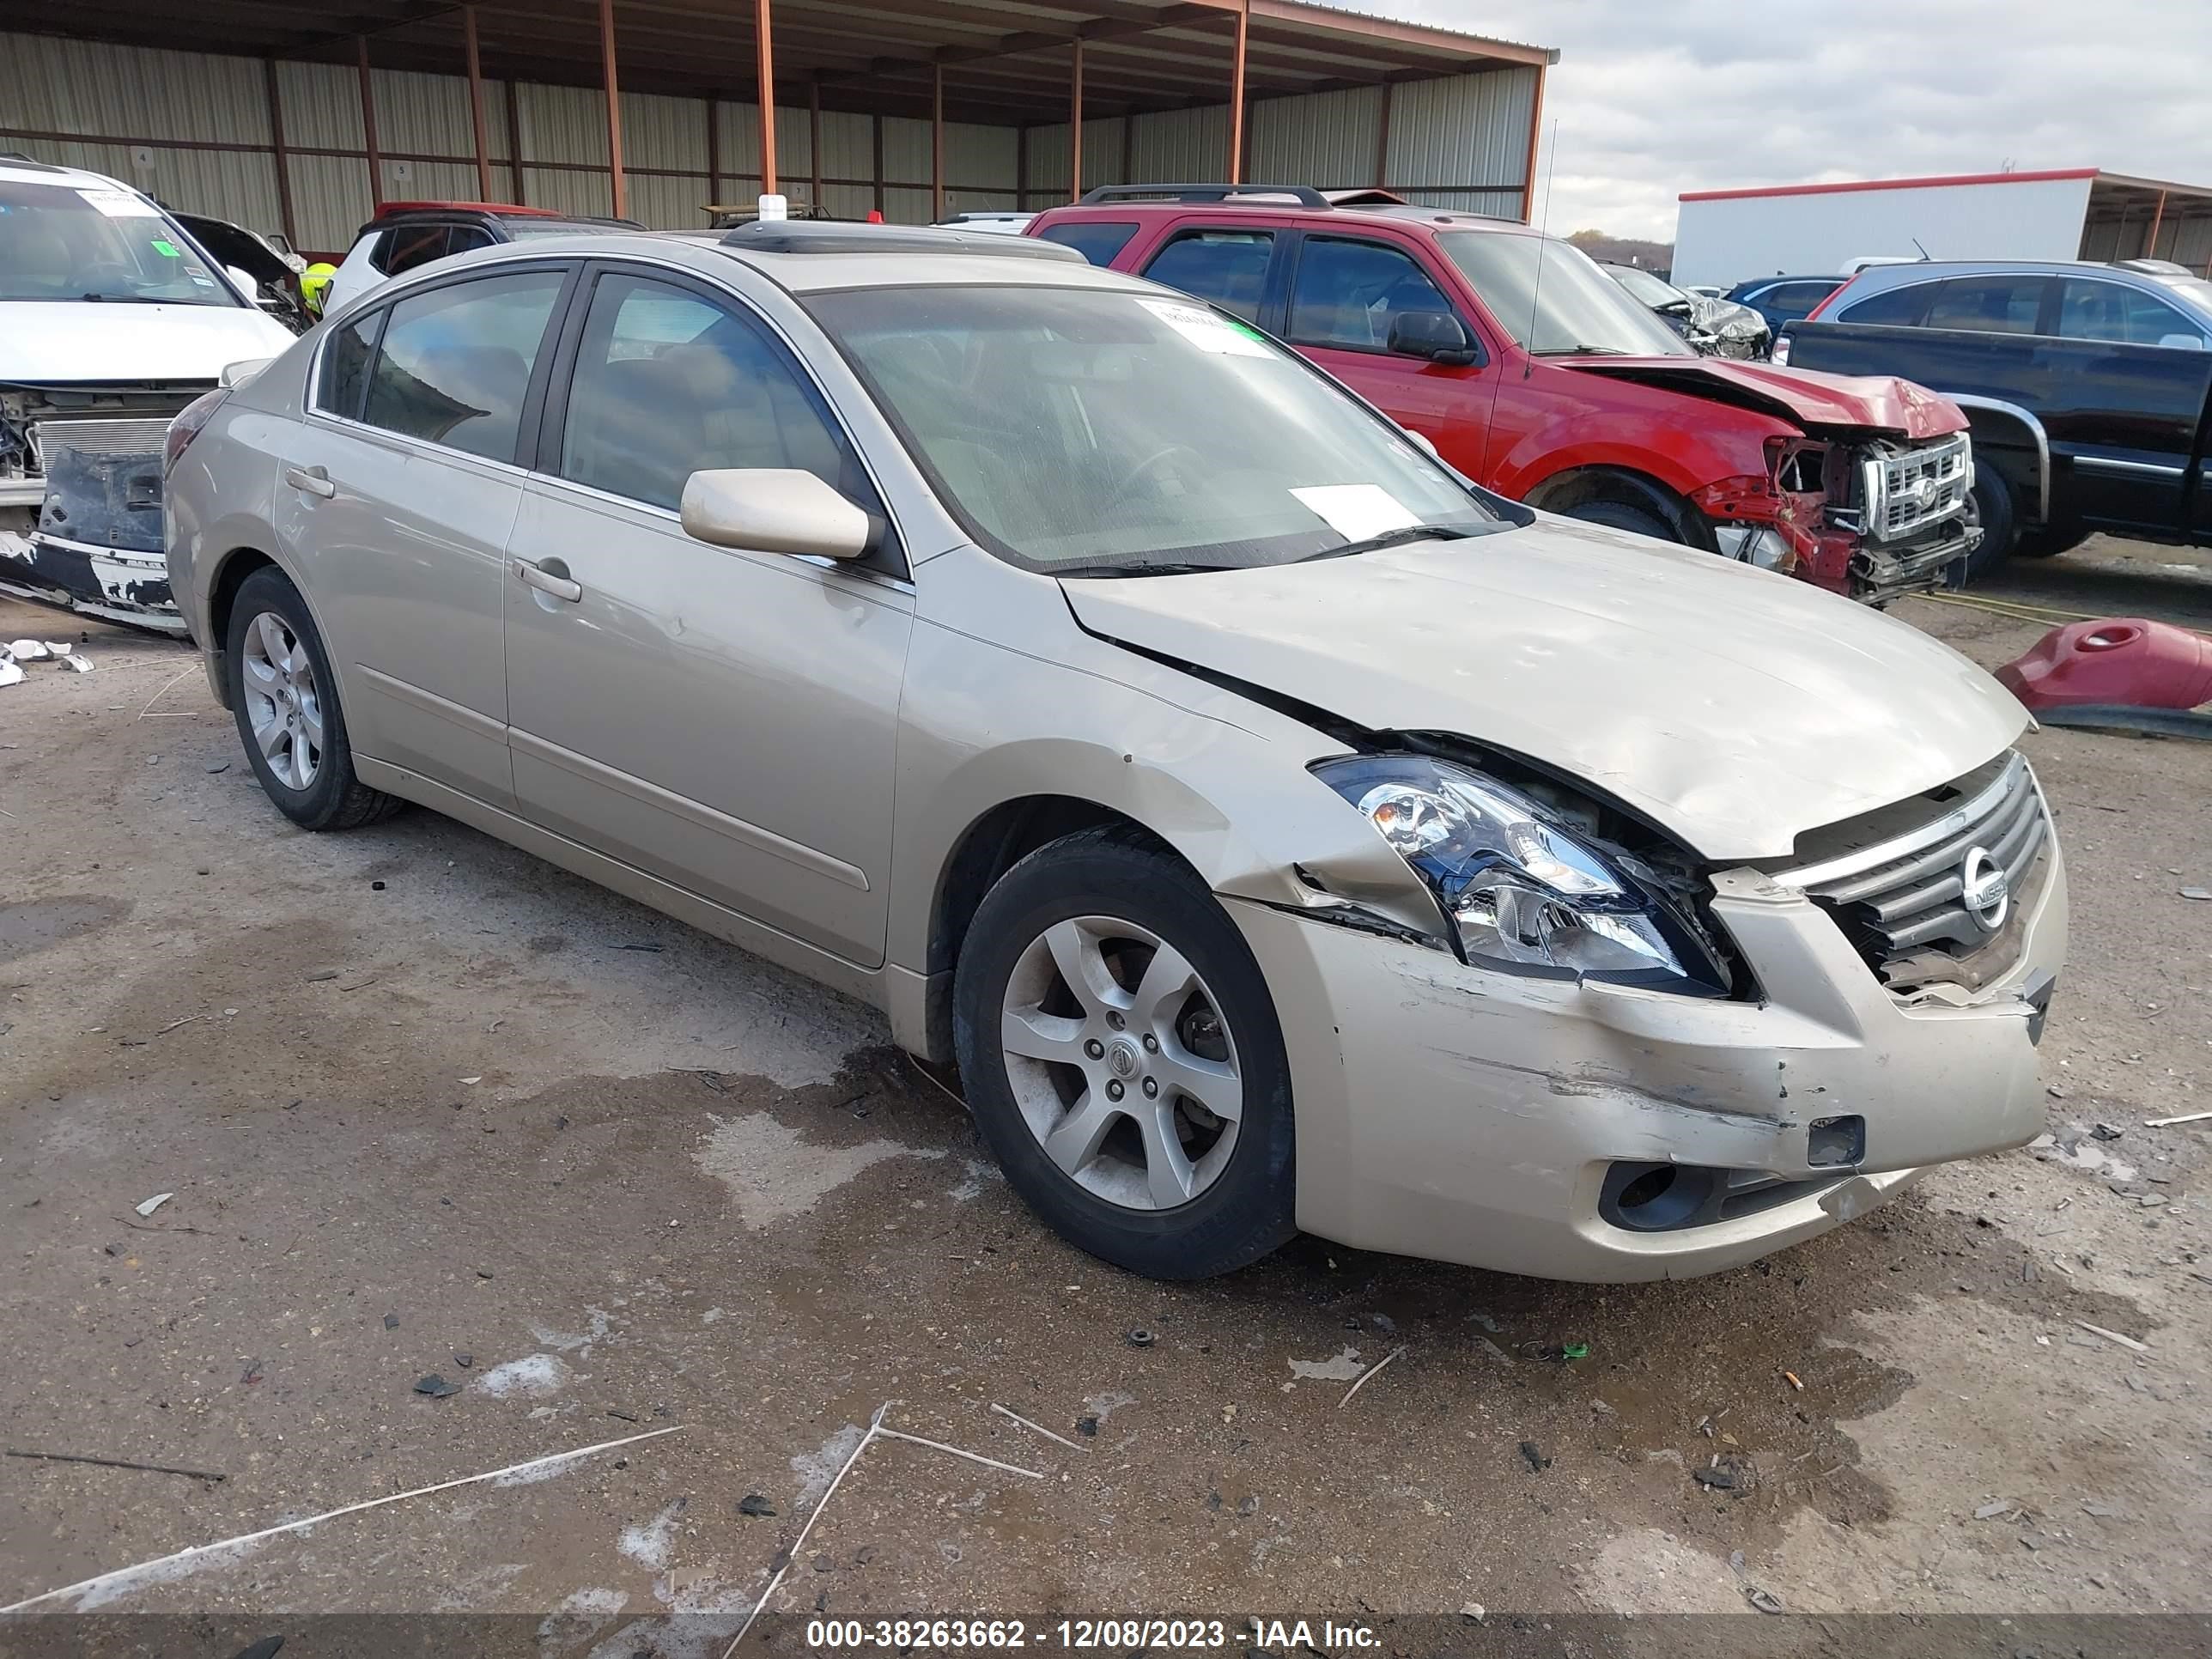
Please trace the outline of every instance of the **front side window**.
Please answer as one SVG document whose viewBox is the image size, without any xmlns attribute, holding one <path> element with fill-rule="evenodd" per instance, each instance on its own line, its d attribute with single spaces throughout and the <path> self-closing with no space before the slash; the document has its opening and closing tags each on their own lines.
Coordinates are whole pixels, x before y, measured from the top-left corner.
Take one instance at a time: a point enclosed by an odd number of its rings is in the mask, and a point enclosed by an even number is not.
<svg viewBox="0 0 2212 1659">
<path fill-rule="evenodd" d="M 348 418 L 357 417 L 361 410 L 372 344 L 383 313 L 377 311 L 354 319 L 335 331 L 325 346 L 316 391 L 315 407 L 324 412 Z"/>
<path fill-rule="evenodd" d="M 1152 259 L 1143 274 L 1150 279 L 1218 304 L 1249 321 L 1255 321 L 1265 294 L 1267 275 L 1274 242 L 1273 233 L 1267 231 L 1212 229 L 1181 233 Z"/>
<path fill-rule="evenodd" d="M 1091 575 L 1279 564 L 1419 535 L 1425 526 L 1468 536 L 1506 524 L 1431 456 L 1295 354 L 1220 313 L 1176 297 L 1104 289 L 981 286 L 859 289 L 812 295 L 807 307 L 860 374 L 947 506 L 985 548 L 1029 569 Z"/>
<path fill-rule="evenodd" d="M 1924 326 L 1931 328 L 2014 334 L 2035 334 L 2048 279 L 2039 275 L 1960 277 L 1938 283 L 1929 307 Z"/>
<path fill-rule="evenodd" d="M 244 303 L 223 279 L 202 259 L 179 230 L 150 201 L 118 186 L 0 181 L 0 301 L 239 306 Z"/>
<path fill-rule="evenodd" d="M 373 367 L 362 418 L 371 425 L 490 459 L 514 462 L 522 410 L 532 372 L 565 276 L 556 270 L 501 275 L 441 286 L 393 304 Z"/>
<path fill-rule="evenodd" d="M 1634 300 L 1582 251 L 1571 244 L 1543 236 L 1502 231 L 1444 231 L 1434 240 L 1466 276 L 1500 329 L 1534 356 L 1693 356 L 1692 349 L 1650 310 Z"/>
<path fill-rule="evenodd" d="M 1135 222 L 1077 221 L 1048 227 L 1039 233 L 1040 238 L 1074 248 L 1094 266 L 1109 267 L 1139 228 Z"/>
<path fill-rule="evenodd" d="M 1291 305 L 1289 337 L 1300 344 L 1378 351 L 1388 349 L 1392 319 L 1405 313 L 1451 313 L 1450 303 L 1419 264 L 1402 250 L 1370 240 L 1309 236 L 1301 250 Z"/>
<path fill-rule="evenodd" d="M 2068 277 L 2062 283 L 2057 331 L 2061 337 L 2154 346 L 2185 336 L 2193 349 L 2204 349 L 2204 330 L 2164 301 L 2119 283 L 2094 279 Z"/>
<path fill-rule="evenodd" d="M 861 506 L 878 511 L 872 489 L 815 392 L 781 348 L 739 311 L 684 288 L 641 276 L 609 273 L 598 281 L 580 342 L 563 423 L 558 476 L 620 496 L 674 511 L 692 471 L 725 469 L 793 469 L 811 471 Z"/>
</svg>

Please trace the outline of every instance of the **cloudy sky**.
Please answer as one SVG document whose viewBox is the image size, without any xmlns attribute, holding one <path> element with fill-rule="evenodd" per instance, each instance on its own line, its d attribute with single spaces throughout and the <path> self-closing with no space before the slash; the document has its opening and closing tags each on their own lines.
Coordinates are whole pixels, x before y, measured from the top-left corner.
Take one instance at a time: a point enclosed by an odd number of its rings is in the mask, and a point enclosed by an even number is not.
<svg viewBox="0 0 2212 1659">
<path fill-rule="evenodd" d="M 1672 240 L 1677 194 L 1686 190 L 1921 174 L 2083 167 L 2212 185 L 2212 125 L 2203 91 L 2212 61 L 2212 3 L 2203 0 L 1338 0 L 1370 11 L 1561 50 L 1547 86 L 1543 143 L 1558 150 L 1547 222 L 1559 234 L 1585 228 Z"/>
</svg>

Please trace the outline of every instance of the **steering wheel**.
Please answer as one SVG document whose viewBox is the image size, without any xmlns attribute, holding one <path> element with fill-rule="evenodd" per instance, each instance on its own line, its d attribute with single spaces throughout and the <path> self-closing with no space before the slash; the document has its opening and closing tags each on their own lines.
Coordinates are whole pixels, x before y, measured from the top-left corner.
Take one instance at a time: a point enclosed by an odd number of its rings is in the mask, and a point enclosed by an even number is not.
<svg viewBox="0 0 2212 1659">
<path fill-rule="evenodd" d="M 1204 458 L 1188 446 L 1179 443 L 1171 443 L 1158 450 L 1129 469 L 1113 488 L 1113 497 L 1117 501 L 1133 491 L 1140 482 L 1146 479 L 1170 458 L 1179 455 L 1190 455 L 1203 462 Z"/>
</svg>

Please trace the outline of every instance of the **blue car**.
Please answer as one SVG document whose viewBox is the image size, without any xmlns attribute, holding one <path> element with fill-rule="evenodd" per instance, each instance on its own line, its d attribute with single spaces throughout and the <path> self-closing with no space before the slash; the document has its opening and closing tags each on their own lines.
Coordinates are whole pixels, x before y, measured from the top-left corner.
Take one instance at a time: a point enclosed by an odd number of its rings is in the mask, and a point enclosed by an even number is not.
<svg viewBox="0 0 2212 1659">
<path fill-rule="evenodd" d="M 1726 294 L 1725 299 L 1753 308 L 1765 319 L 1771 331 L 1778 337 L 1784 324 L 1802 319 L 1823 300 L 1850 279 L 1844 276 L 1776 276 L 1741 282 Z"/>
</svg>

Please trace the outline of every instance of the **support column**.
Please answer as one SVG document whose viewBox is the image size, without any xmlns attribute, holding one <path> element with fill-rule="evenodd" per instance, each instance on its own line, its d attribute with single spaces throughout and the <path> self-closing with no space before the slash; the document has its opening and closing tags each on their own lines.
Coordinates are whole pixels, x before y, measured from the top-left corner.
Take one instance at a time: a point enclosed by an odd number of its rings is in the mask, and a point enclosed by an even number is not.
<svg viewBox="0 0 2212 1659">
<path fill-rule="evenodd" d="M 298 242 L 283 113 L 279 75 L 274 58 L 264 58 L 264 78 L 274 167 L 280 212 L 280 226 L 288 241 L 296 252 Z"/>
<path fill-rule="evenodd" d="M 384 201 L 380 146 L 378 140 L 367 35 L 356 35 L 358 82 L 363 125 L 365 153 L 368 169 L 372 211 L 380 210 Z"/>
<path fill-rule="evenodd" d="M 933 63 L 933 67 L 932 101 L 932 161 L 933 221 L 941 221 L 945 216 L 945 191 L 944 151 L 944 70 L 942 63 Z"/>
<path fill-rule="evenodd" d="M 703 100 L 706 119 L 706 150 L 708 161 L 708 204 L 720 204 L 720 179 L 721 175 L 719 135 L 719 114 L 716 98 L 711 94 Z"/>
<path fill-rule="evenodd" d="M 1546 69 L 1540 65 L 1536 68 L 1536 82 L 1533 96 L 1528 140 L 1526 171 L 1522 190 L 1522 216 L 1524 225 L 1534 223 L 1543 99 Z"/>
<path fill-rule="evenodd" d="M 506 82 L 506 102 L 512 184 L 512 204 L 518 205 L 527 205 L 523 168 L 524 164 L 521 127 L 520 118 L 518 82 L 511 78 Z"/>
<path fill-rule="evenodd" d="M 1244 0 L 1235 16 L 1234 42 L 1230 112 L 1230 131 L 1227 183 L 1243 183 L 1243 160 L 1246 105 L 1246 68 L 1250 0 Z"/>
<path fill-rule="evenodd" d="M 885 208 L 885 157 L 884 118 L 879 113 L 872 116 L 872 209 L 880 219 L 884 215 Z"/>
<path fill-rule="evenodd" d="M 2156 203 L 2142 257 L 2148 258 L 2157 258 L 2157 240 L 2162 224 L 2163 213 L 2166 200 L 2166 191 L 2161 189 L 2158 193 Z"/>
<path fill-rule="evenodd" d="M 1084 41 L 1079 35 L 1073 42 L 1071 90 L 1071 166 L 1070 203 L 1079 201 L 1083 193 L 1084 57 Z"/>
<path fill-rule="evenodd" d="M 822 206 L 823 192 L 823 170 L 822 153 L 822 114 L 818 74 L 809 80 L 809 141 L 811 203 L 818 210 Z"/>
<path fill-rule="evenodd" d="M 1372 177 L 1375 188 L 1388 189 L 1389 152 L 1395 82 L 1385 81 L 1380 88 L 1377 137 Z"/>
<path fill-rule="evenodd" d="M 611 210 L 614 218 L 627 217 L 627 191 L 623 155 L 622 129 L 614 30 L 613 0 L 599 0 L 599 15 L 610 159 Z"/>
<path fill-rule="evenodd" d="M 464 38 L 479 199 L 489 202 L 494 199 L 488 145 L 477 27 L 477 9 L 473 4 L 463 6 Z"/>
<path fill-rule="evenodd" d="M 1133 184 L 1134 128 L 1135 112 L 1125 104 L 1122 118 L 1121 167 L 1121 177 L 1115 183 Z"/>
<path fill-rule="evenodd" d="M 757 100 L 760 125 L 759 137 L 763 194 L 777 193 L 774 66 L 771 0 L 755 0 L 756 21 Z"/>
</svg>

